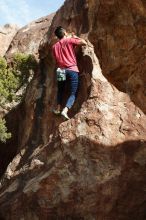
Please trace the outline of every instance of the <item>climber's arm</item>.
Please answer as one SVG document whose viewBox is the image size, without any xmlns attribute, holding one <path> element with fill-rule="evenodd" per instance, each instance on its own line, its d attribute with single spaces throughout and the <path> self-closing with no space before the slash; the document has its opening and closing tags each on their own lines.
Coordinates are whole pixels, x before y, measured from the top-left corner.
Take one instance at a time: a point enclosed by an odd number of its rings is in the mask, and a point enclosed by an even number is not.
<svg viewBox="0 0 146 220">
<path fill-rule="evenodd" d="M 84 39 L 77 36 L 73 33 L 70 35 L 69 34 L 70 38 L 70 42 L 73 44 L 77 46 L 77 45 L 82 46 L 86 46 L 87 44 L 87 43 Z"/>
<path fill-rule="evenodd" d="M 84 39 L 80 38 L 79 39 L 79 44 L 78 45 L 82 46 L 86 46 L 87 44 L 87 43 Z"/>
</svg>

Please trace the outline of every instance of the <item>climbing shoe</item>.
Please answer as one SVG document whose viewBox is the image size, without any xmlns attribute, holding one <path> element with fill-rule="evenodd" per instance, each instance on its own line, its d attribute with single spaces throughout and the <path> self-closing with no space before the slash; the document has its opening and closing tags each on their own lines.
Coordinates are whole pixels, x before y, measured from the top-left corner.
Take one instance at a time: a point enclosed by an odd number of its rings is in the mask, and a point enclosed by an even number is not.
<svg viewBox="0 0 146 220">
<path fill-rule="evenodd" d="M 69 120 L 70 119 L 67 114 L 67 109 L 65 107 L 61 113 L 62 116 L 66 118 L 65 119 Z"/>
</svg>

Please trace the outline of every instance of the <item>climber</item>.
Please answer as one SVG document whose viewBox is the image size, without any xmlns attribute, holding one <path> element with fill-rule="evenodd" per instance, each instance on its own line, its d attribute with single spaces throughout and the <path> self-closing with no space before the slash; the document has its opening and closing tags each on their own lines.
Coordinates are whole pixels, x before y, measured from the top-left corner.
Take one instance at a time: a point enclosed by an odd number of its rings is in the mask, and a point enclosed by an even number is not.
<svg viewBox="0 0 146 220">
<path fill-rule="evenodd" d="M 67 34 L 66 30 L 62 27 L 60 26 L 56 28 L 55 33 L 58 39 L 58 42 L 53 45 L 52 49 L 54 58 L 55 58 L 57 70 L 56 69 L 58 85 L 57 98 L 57 108 L 53 111 L 54 113 L 59 115 L 60 114 L 66 118 L 67 119 L 69 119 L 68 115 L 68 111 L 73 105 L 76 97 L 76 93 L 78 88 L 78 78 L 79 70 L 77 66 L 77 62 L 75 54 L 75 46 L 84 46 L 87 44 L 85 40 L 78 37 L 74 35 L 71 36 Z M 70 84 L 70 95 L 67 100 L 66 104 L 62 111 L 61 110 L 61 106 L 63 99 L 63 95 L 65 86 L 66 78 L 69 80 Z"/>
</svg>

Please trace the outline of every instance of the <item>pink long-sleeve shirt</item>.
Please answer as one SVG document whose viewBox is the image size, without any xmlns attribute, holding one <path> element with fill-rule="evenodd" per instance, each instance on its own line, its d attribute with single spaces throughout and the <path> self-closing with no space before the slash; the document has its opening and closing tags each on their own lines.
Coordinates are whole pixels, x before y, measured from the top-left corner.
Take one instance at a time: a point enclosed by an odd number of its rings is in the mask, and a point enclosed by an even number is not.
<svg viewBox="0 0 146 220">
<path fill-rule="evenodd" d="M 57 64 L 58 67 L 62 68 L 66 68 L 74 71 L 79 72 L 79 70 L 77 66 L 77 62 L 75 52 L 75 46 L 80 44 L 80 39 L 76 38 L 64 38 L 60 40 L 55 44 L 54 44 L 52 48 L 53 54 L 56 60 Z"/>
</svg>

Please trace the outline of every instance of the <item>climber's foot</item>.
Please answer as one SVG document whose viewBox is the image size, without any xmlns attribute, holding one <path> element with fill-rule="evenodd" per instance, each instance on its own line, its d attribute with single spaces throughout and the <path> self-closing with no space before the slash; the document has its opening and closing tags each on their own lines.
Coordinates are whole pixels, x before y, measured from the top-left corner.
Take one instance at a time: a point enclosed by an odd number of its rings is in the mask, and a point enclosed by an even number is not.
<svg viewBox="0 0 146 220">
<path fill-rule="evenodd" d="M 68 108 L 66 107 L 62 110 L 61 114 L 65 119 L 69 120 L 70 119 L 67 114 L 68 110 Z"/>
</svg>

